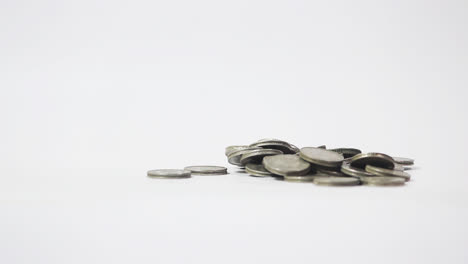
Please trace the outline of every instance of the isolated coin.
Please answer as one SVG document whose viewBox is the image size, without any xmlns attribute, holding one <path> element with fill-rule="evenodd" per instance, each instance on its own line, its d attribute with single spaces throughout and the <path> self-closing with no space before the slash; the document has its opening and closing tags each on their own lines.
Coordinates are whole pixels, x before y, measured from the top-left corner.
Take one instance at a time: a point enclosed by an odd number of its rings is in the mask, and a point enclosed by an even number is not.
<svg viewBox="0 0 468 264">
<path fill-rule="evenodd" d="M 379 153 L 360 153 L 362 154 L 358 154 L 351 158 L 350 163 L 351 166 L 359 168 L 364 169 L 366 165 L 370 165 L 378 167 L 393 169 L 395 166 L 393 159 L 393 158 L 385 154 Z"/>
<path fill-rule="evenodd" d="M 248 152 L 252 150 L 261 149 L 263 149 L 259 147 L 248 147 L 248 148 L 237 150 L 230 152 L 228 158 L 228 162 L 233 165 L 242 166 L 240 160 L 243 154 Z"/>
<path fill-rule="evenodd" d="M 205 165 L 201 166 L 189 166 L 184 168 L 184 169 L 189 171 L 193 174 L 202 175 L 222 175 L 227 174 L 227 168 L 219 166 L 212 166 Z"/>
<path fill-rule="evenodd" d="M 262 164 L 258 164 L 248 163 L 245 167 L 246 172 L 252 176 L 261 177 L 273 176 L 272 175 L 269 171 L 266 170 Z"/>
<path fill-rule="evenodd" d="M 377 176 L 373 177 L 363 177 L 359 179 L 366 185 L 381 186 L 397 186 L 404 185 L 405 183 L 405 179 L 400 177 L 382 176 Z"/>
<path fill-rule="evenodd" d="M 376 176 L 373 174 L 368 172 L 363 169 L 352 167 L 349 162 L 343 162 L 342 166 L 341 167 L 341 172 L 349 176 L 361 178 L 362 177 L 371 177 Z"/>
<path fill-rule="evenodd" d="M 360 180 L 356 178 L 352 177 L 338 177 L 333 176 L 329 177 L 321 177 L 314 179 L 314 183 L 318 185 L 335 186 L 351 186 L 360 185 Z"/>
<path fill-rule="evenodd" d="M 352 157 L 358 154 L 362 153 L 361 150 L 353 148 L 336 148 L 334 149 L 329 149 L 332 151 L 337 152 L 343 154 L 343 155 L 345 159 L 348 158 Z"/>
<path fill-rule="evenodd" d="M 399 157 L 393 157 L 395 163 L 406 166 L 410 166 L 414 165 L 414 159 Z"/>
<path fill-rule="evenodd" d="M 229 146 L 225 148 L 225 155 L 228 157 L 232 152 L 244 149 L 249 148 L 249 146 L 243 145 L 232 145 L 234 146 Z"/>
<path fill-rule="evenodd" d="M 187 170 L 173 169 L 160 169 L 156 170 L 151 170 L 147 172 L 147 176 L 149 177 L 156 178 L 165 178 L 169 179 L 170 178 L 174 179 L 183 178 L 190 178 L 191 176 L 191 172 Z"/>
<path fill-rule="evenodd" d="M 267 156 L 263 158 L 263 164 L 266 170 L 274 174 L 283 176 L 290 175 L 297 175 L 295 176 L 306 175 L 310 171 L 311 165 L 307 162 L 301 159 L 298 155 L 292 154 L 281 154 L 283 155 Z"/>
<path fill-rule="evenodd" d="M 249 163 L 261 163 L 264 157 L 274 155 L 283 154 L 283 152 L 279 150 L 275 149 L 259 149 L 255 150 L 252 150 L 245 153 L 241 156 L 240 163 L 244 166 Z"/>
<path fill-rule="evenodd" d="M 311 163 L 327 167 L 338 167 L 340 166 L 344 159 L 343 154 L 324 149 L 312 147 L 306 147 L 301 149 L 299 156 L 303 159 Z"/>
<path fill-rule="evenodd" d="M 403 171 L 397 170 L 393 170 L 377 167 L 371 165 L 367 165 L 365 169 L 368 172 L 373 174 L 377 176 L 388 176 L 399 177 L 403 178 L 407 181 L 409 181 L 411 177 L 410 174 L 407 173 Z"/>
</svg>

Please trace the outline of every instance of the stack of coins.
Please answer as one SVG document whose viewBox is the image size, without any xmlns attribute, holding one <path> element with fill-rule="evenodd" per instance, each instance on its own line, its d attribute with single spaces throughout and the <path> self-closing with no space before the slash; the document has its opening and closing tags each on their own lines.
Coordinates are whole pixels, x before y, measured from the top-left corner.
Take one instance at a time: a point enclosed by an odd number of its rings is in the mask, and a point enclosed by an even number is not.
<svg viewBox="0 0 468 264">
<path fill-rule="evenodd" d="M 246 171 L 250 175 L 256 177 L 274 177 L 293 182 L 312 182 L 318 185 L 335 186 L 354 186 L 363 184 L 377 186 L 395 186 L 404 185 L 411 177 L 405 170 L 414 164 L 414 159 L 394 157 L 385 154 L 372 152 L 363 154 L 361 150 L 354 148 L 344 148 L 326 149 L 326 146 L 299 148 L 285 141 L 277 139 L 261 139 L 249 145 L 226 146 L 225 154 L 230 164 L 238 166 Z"/>
</svg>

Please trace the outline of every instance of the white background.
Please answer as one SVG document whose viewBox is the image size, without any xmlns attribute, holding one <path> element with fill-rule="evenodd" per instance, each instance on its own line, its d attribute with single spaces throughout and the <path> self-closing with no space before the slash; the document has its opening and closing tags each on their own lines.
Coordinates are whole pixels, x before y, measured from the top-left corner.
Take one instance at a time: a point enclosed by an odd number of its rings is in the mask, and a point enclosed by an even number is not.
<svg viewBox="0 0 468 264">
<path fill-rule="evenodd" d="M 296 1 L 205 1 L 64 1 L 0 0 L 0 263 L 7 263 L 435 263 L 468 263 L 468 161 L 466 157 L 468 128 L 468 1 L 431 1 Z M 230 175 L 171 181 L 146 178 L 146 170 L 158 168 L 177 168 L 200 164 L 227 165 L 223 150 L 227 145 L 247 144 L 264 137 L 280 138 L 300 146 L 354 147 L 417 159 L 411 181 L 403 188 L 330 188 L 249 177 L 230 166 Z"/>
</svg>

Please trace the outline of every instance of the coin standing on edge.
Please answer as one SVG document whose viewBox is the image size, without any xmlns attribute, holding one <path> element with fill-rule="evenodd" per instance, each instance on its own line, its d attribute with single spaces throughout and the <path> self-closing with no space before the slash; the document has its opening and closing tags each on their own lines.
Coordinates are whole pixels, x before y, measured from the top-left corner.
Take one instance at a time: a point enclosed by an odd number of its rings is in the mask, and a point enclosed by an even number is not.
<svg viewBox="0 0 468 264">
<path fill-rule="evenodd" d="M 263 159 L 265 156 L 269 156 L 283 154 L 283 152 L 279 150 L 275 149 L 259 149 L 255 150 L 252 150 L 245 153 L 241 156 L 240 163 L 245 166 L 246 164 L 251 163 L 261 163 Z"/>
<path fill-rule="evenodd" d="M 311 170 L 311 165 L 307 162 L 301 159 L 298 155 L 292 154 L 281 154 L 283 155 L 268 156 L 263 158 L 263 165 L 265 169 L 274 174 L 283 176 L 290 175 L 296 175 L 298 176 L 307 174 Z"/>
<path fill-rule="evenodd" d="M 173 179 L 190 178 L 191 176 L 191 172 L 187 170 L 173 169 L 159 169 L 155 170 L 151 170 L 147 172 L 147 176 L 153 178 L 158 178 Z"/>
<path fill-rule="evenodd" d="M 379 153 L 360 153 L 362 154 L 358 154 L 351 158 L 350 162 L 350 166 L 359 168 L 364 169 L 366 165 L 372 165 L 378 167 L 386 168 L 389 169 L 393 169 L 395 166 L 393 158 L 385 154 Z"/>
<path fill-rule="evenodd" d="M 227 168 L 219 166 L 213 166 L 203 165 L 201 166 L 189 166 L 184 168 L 184 170 L 188 170 L 189 171 L 193 174 L 200 175 L 222 175 L 227 174 Z"/>
</svg>

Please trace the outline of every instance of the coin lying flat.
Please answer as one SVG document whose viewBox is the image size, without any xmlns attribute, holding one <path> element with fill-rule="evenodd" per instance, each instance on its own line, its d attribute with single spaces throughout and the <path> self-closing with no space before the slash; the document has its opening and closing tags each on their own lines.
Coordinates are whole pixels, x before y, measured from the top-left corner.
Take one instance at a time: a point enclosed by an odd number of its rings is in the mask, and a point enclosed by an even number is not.
<svg viewBox="0 0 468 264">
<path fill-rule="evenodd" d="M 243 166 L 249 163 L 261 163 L 264 157 L 274 155 L 283 154 L 283 152 L 279 150 L 275 149 L 258 149 L 256 150 L 252 150 L 245 153 L 241 156 L 240 162 Z"/>
<path fill-rule="evenodd" d="M 243 145 L 232 145 L 234 146 L 229 146 L 225 148 L 225 155 L 228 157 L 232 152 L 244 149 L 249 148 L 249 146 Z"/>
<path fill-rule="evenodd" d="M 313 175 L 304 175 L 300 176 L 294 175 L 290 175 L 292 176 L 284 176 L 284 180 L 286 181 L 293 182 L 313 182 L 314 178 L 317 178 Z"/>
<path fill-rule="evenodd" d="M 337 152 L 343 154 L 343 155 L 345 159 L 348 158 L 352 157 L 358 154 L 362 153 L 361 150 L 353 148 L 337 148 L 335 149 L 329 149 L 332 151 Z"/>
<path fill-rule="evenodd" d="M 326 145 L 321 145 L 316 148 L 326 149 Z"/>
<path fill-rule="evenodd" d="M 343 162 L 342 166 L 341 167 L 341 172 L 349 176 L 361 178 L 362 177 L 371 177 L 375 176 L 375 175 L 364 170 L 359 168 L 353 167 L 351 166 L 349 162 Z"/>
<path fill-rule="evenodd" d="M 187 170 L 171 169 L 160 169 L 156 170 L 151 170 L 147 172 L 147 177 L 158 178 L 176 179 L 183 178 L 190 178 L 191 176 L 191 172 Z"/>
<path fill-rule="evenodd" d="M 367 185 L 378 186 L 397 186 L 404 185 L 405 183 L 405 179 L 400 177 L 380 176 L 376 176 L 374 177 L 362 177 L 360 178 L 363 183 L 363 184 Z"/>
<path fill-rule="evenodd" d="M 332 176 L 343 177 L 347 177 L 349 176 L 343 173 L 339 170 L 330 170 L 322 168 L 317 168 L 317 172 L 327 175 Z"/>
<path fill-rule="evenodd" d="M 403 171 L 397 170 L 393 170 L 377 167 L 371 165 L 367 165 L 365 169 L 368 172 L 373 174 L 377 176 L 388 176 L 399 177 L 403 178 L 407 181 L 409 181 L 411 176 L 407 173 Z"/>
<path fill-rule="evenodd" d="M 333 176 L 329 177 L 323 177 L 315 178 L 313 182 L 317 185 L 336 186 L 351 186 L 360 185 L 360 180 L 356 178 L 352 177 L 338 177 Z"/>
<path fill-rule="evenodd" d="M 202 165 L 204 166 L 189 166 L 184 168 L 184 169 L 189 171 L 193 174 L 202 175 L 222 175 L 227 174 L 227 168 L 219 166 L 208 166 Z"/>
<path fill-rule="evenodd" d="M 339 167 L 343 161 L 344 159 L 343 155 L 340 153 L 335 152 L 324 149 L 311 147 L 306 147 L 301 149 L 299 156 L 303 159 L 311 163 L 322 166 L 329 167 Z"/>
<path fill-rule="evenodd" d="M 350 162 L 351 166 L 359 168 L 364 169 L 366 165 L 370 165 L 378 167 L 393 169 L 395 166 L 393 159 L 393 158 L 385 154 L 379 153 L 360 153 L 362 154 L 358 154 L 351 158 Z"/>
<path fill-rule="evenodd" d="M 290 175 L 296 175 L 298 176 L 307 174 L 311 170 L 311 165 L 307 162 L 301 159 L 298 155 L 292 154 L 281 154 L 283 155 L 267 156 L 263 158 L 263 165 L 266 170 L 274 174 L 283 176 Z"/>
<path fill-rule="evenodd" d="M 237 150 L 230 152 L 228 158 L 228 162 L 233 165 L 242 166 L 240 160 L 243 154 L 248 152 L 252 150 L 261 149 L 263 149 L 259 147 L 247 147 L 249 148 L 245 148 L 238 150 Z"/>
<path fill-rule="evenodd" d="M 409 158 L 397 157 L 393 157 L 395 163 L 406 166 L 410 166 L 414 165 L 414 160 Z"/>
<path fill-rule="evenodd" d="M 269 171 L 266 170 L 262 164 L 258 164 L 248 163 L 245 167 L 246 172 L 252 176 L 261 177 L 273 176 L 272 175 Z"/>
</svg>

